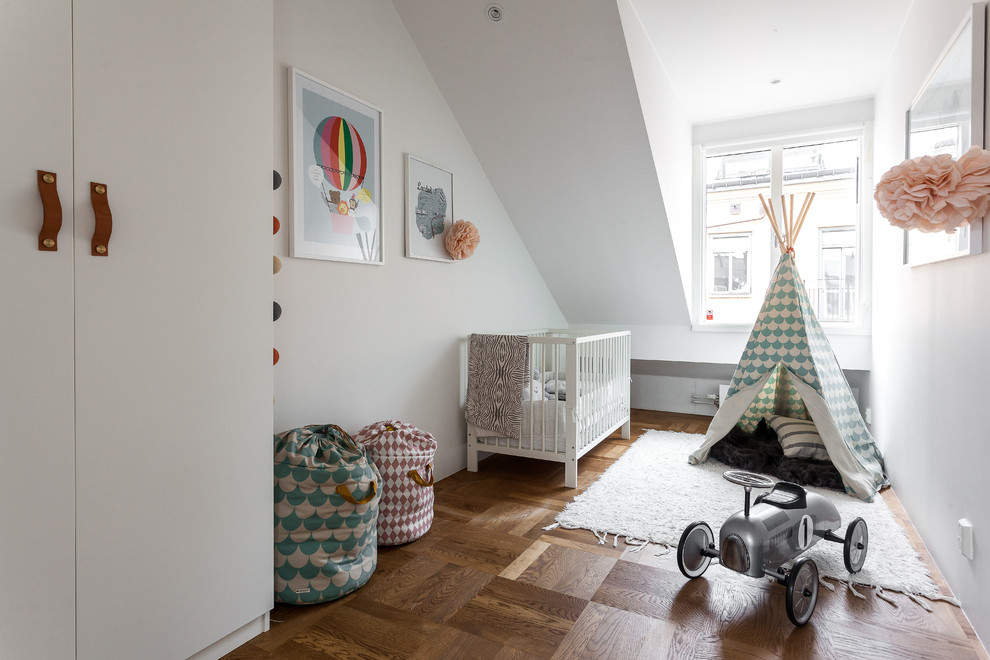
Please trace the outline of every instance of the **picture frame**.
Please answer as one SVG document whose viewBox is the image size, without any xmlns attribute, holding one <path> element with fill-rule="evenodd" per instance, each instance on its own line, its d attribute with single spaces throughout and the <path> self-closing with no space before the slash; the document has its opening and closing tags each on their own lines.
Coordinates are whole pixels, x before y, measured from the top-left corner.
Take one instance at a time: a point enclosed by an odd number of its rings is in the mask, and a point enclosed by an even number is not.
<svg viewBox="0 0 990 660">
<path fill-rule="evenodd" d="M 986 94 L 986 2 L 977 2 L 971 6 L 936 62 L 906 113 L 905 140 L 905 157 L 909 159 L 925 155 L 949 154 L 957 160 L 973 145 L 984 147 L 987 128 L 984 113 Z M 943 232 L 927 233 L 905 230 L 903 234 L 903 263 L 912 267 L 982 253 L 983 218 L 958 229 L 952 235 Z"/>
<path fill-rule="evenodd" d="M 376 265 L 383 265 L 382 150 L 382 110 L 294 67 L 289 67 L 290 147 L 290 257 L 338 261 Z"/>
<path fill-rule="evenodd" d="M 410 154 L 406 154 L 405 160 L 406 182 L 405 222 L 406 246 L 406 256 L 412 258 L 451 263 L 455 260 L 448 253 L 445 244 L 445 239 L 453 223 L 453 173 Z"/>
</svg>

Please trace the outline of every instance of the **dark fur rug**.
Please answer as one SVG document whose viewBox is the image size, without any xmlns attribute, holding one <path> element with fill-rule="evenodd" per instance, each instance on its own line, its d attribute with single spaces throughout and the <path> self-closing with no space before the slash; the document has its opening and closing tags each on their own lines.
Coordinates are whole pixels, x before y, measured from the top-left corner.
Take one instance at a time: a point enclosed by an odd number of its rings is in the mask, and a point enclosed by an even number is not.
<svg viewBox="0 0 990 660">
<path fill-rule="evenodd" d="M 724 438 L 712 447 L 710 455 L 717 460 L 733 468 L 769 475 L 778 479 L 802 485 L 827 488 L 844 491 L 844 487 L 840 474 L 831 462 L 806 459 L 798 459 L 785 457 L 775 432 L 762 419 L 756 429 L 751 435 L 736 426 Z"/>
</svg>

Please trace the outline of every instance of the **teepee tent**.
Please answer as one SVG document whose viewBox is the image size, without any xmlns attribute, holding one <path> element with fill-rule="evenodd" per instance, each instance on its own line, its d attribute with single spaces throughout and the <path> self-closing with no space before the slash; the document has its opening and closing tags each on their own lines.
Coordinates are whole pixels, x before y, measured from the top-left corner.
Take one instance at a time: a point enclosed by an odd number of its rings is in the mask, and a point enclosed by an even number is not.
<svg viewBox="0 0 990 660">
<path fill-rule="evenodd" d="M 880 487 L 886 484 L 881 455 L 861 415 L 850 388 L 811 306 L 809 298 L 795 267 L 792 247 L 813 197 L 808 197 L 797 221 L 785 217 L 783 235 L 769 206 L 767 212 L 778 238 L 782 254 L 746 347 L 734 373 L 726 398 L 719 408 L 707 432 L 702 446 L 689 457 L 691 464 L 706 460 L 712 447 L 736 425 L 751 432 L 765 414 L 812 420 L 832 462 L 842 477 L 847 493 L 871 502 Z"/>
</svg>

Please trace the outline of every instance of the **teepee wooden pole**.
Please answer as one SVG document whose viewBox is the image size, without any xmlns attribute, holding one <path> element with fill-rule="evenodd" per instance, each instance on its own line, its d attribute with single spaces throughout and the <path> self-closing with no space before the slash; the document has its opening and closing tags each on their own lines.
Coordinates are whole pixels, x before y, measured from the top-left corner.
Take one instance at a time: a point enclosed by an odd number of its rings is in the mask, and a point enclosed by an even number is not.
<svg viewBox="0 0 990 660">
<path fill-rule="evenodd" d="M 794 196 L 792 193 L 790 196 L 790 206 L 789 215 L 793 224 L 795 216 L 794 213 Z M 796 240 L 796 235 L 792 239 L 792 247 Z"/>
<path fill-rule="evenodd" d="M 787 249 L 789 250 L 794 247 L 794 226 L 792 222 L 795 218 L 787 218 L 787 200 L 782 194 L 780 197 L 780 211 L 784 218 L 784 240 L 787 241 Z"/>
<path fill-rule="evenodd" d="M 808 209 L 810 202 L 811 197 L 811 193 L 806 193 L 805 197 L 798 215 L 799 228 L 803 221 Z"/>
<path fill-rule="evenodd" d="M 772 203 L 769 207 L 761 192 L 758 196 L 764 209 L 768 219 L 770 222 L 778 241 L 778 245 L 782 254 L 785 252 L 784 243 L 781 237 L 780 231 L 774 216 L 772 208 Z"/>
<path fill-rule="evenodd" d="M 805 204 L 804 204 L 800 215 L 798 224 L 796 232 L 800 232 L 803 227 L 804 222 L 807 215 L 810 210 L 811 205 L 817 193 L 813 192 L 806 195 Z"/>
<path fill-rule="evenodd" d="M 793 216 L 794 224 L 792 244 L 792 247 L 796 245 L 808 204 L 810 198 L 808 193 L 806 193 L 805 198 L 800 210 L 796 216 Z"/>
</svg>

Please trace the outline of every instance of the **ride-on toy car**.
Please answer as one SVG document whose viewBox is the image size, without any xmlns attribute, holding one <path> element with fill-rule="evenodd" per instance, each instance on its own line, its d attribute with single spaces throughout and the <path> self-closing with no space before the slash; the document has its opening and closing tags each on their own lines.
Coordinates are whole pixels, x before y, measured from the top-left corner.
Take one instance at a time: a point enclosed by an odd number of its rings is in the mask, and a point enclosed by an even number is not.
<svg viewBox="0 0 990 660">
<path fill-rule="evenodd" d="M 754 577 L 770 576 L 786 587 L 786 610 L 788 617 L 795 626 L 805 625 L 811 617 L 817 604 L 819 584 L 818 567 L 811 558 L 800 558 L 789 570 L 781 567 L 822 539 L 843 544 L 843 558 L 846 569 L 854 574 L 862 568 L 868 550 L 868 531 L 866 522 L 858 517 L 848 525 L 844 539 L 834 533 L 841 525 L 840 515 L 834 505 L 824 497 L 790 482 L 776 482 L 764 475 L 731 469 L 723 474 L 724 479 L 745 487 L 745 504 L 743 510 L 729 517 L 721 527 L 718 548 L 714 545 L 714 536 L 710 526 L 702 521 L 692 523 L 682 533 L 677 551 L 678 567 L 685 576 L 691 579 L 701 576 L 715 557 L 721 564 L 737 572 Z M 773 488 L 769 492 L 759 495 L 751 507 L 751 488 Z"/>
</svg>

